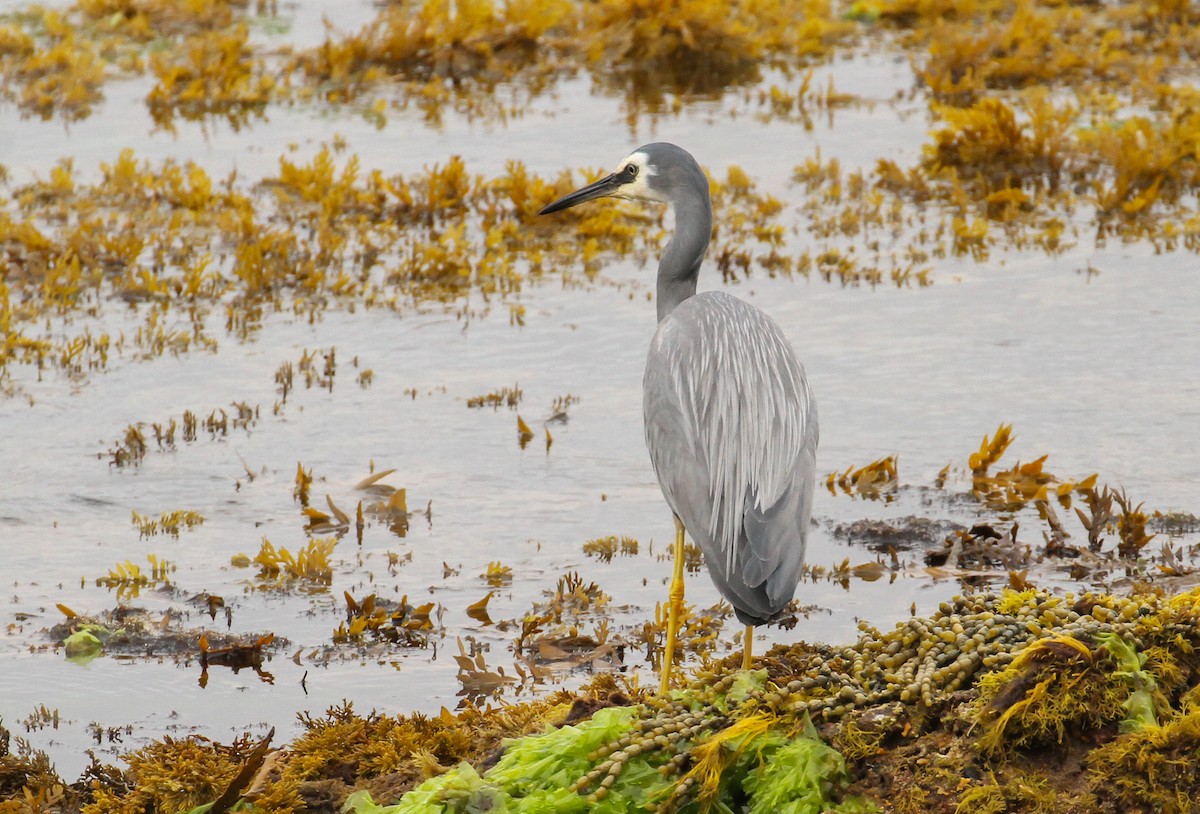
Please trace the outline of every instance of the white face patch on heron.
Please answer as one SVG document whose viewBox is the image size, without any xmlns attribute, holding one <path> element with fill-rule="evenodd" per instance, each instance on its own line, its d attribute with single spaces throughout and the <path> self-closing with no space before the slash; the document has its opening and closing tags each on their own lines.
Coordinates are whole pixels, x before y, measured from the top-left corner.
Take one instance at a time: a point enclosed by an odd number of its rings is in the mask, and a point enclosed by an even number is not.
<svg viewBox="0 0 1200 814">
<path fill-rule="evenodd" d="M 612 196 L 618 198 L 659 202 L 666 203 L 668 199 L 650 187 L 649 178 L 656 175 L 655 167 L 649 163 L 649 156 L 642 151 L 636 151 L 623 160 L 615 173 L 625 180 Z"/>
</svg>

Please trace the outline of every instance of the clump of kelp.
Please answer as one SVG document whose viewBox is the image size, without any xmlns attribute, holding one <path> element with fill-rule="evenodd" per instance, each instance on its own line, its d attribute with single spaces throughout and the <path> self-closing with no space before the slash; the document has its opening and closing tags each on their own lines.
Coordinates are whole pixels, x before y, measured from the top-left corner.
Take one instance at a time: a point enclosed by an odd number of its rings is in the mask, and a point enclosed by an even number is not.
<svg viewBox="0 0 1200 814">
<path fill-rule="evenodd" d="M 735 656 L 700 673 L 690 685 L 660 698 L 602 675 L 576 693 L 562 690 L 527 703 L 421 715 L 358 714 L 349 703 L 300 718 L 303 734 L 275 753 L 248 734 L 227 747 L 199 737 L 162 740 L 125 755 L 126 769 L 94 763 L 77 783 L 67 786 L 36 755 L 7 754 L 7 738 L 0 739 L 0 785 L 8 798 L 1 811 L 35 811 L 35 801 L 54 795 L 60 809 L 89 812 L 204 811 L 215 800 L 262 812 L 350 810 L 359 814 L 398 814 L 402 812 L 704 810 L 735 811 L 960 811 L 1119 812 L 1135 807 L 1182 814 L 1194 810 L 1200 778 L 1188 769 L 1200 755 L 1200 588 L 1171 597 L 1148 591 L 1124 597 L 1091 593 L 1056 596 L 1031 590 L 957 596 L 926 618 L 914 617 L 886 633 L 863 623 L 858 643 L 845 647 L 799 644 L 771 649 L 752 672 L 737 671 Z"/>
<path fill-rule="evenodd" d="M 861 467 L 850 467 L 842 473 L 834 472 L 829 474 L 826 479 L 826 486 L 832 495 L 837 495 L 839 490 L 844 494 L 858 496 L 866 499 L 891 501 L 898 486 L 897 459 L 895 455 L 883 457 Z"/>
<path fill-rule="evenodd" d="M 289 644 L 287 640 L 271 633 L 247 637 L 214 630 L 204 630 L 188 627 L 179 614 L 171 611 L 160 613 L 130 604 L 128 600 L 137 597 L 134 586 L 144 587 L 159 579 L 158 575 L 163 566 L 156 564 L 153 578 L 145 575 L 131 563 L 121 565 L 96 582 L 115 591 L 121 603 L 114 608 L 93 614 L 81 613 L 61 603 L 56 606 L 65 619 L 46 630 L 48 644 L 34 647 L 61 647 L 66 657 L 79 663 L 86 663 L 102 655 L 151 658 L 167 656 L 182 660 L 198 655 L 204 667 L 209 663 L 236 667 L 258 665 L 271 653 Z M 221 597 L 206 595 L 195 604 L 207 604 L 212 619 L 225 602 Z"/>
</svg>

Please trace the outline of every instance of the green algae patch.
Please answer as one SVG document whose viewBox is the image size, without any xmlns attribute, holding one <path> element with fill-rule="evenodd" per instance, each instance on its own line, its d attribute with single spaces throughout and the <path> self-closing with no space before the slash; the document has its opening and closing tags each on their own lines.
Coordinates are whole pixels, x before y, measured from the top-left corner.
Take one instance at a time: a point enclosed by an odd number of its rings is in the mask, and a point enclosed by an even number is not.
<svg viewBox="0 0 1200 814">
<path fill-rule="evenodd" d="M 63 641 L 64 653 L 69 660 L 85 664 L 97 657 L 103 652 L 104 642 L 110 638 L 122 634 L 123 630 L 111 630 L 101 625 L 84 625 L 68 636 Z"/>
<path fill-rule="evenodd" d="M 580 795 L 577 781 L 592 767 L 594 752 L 605 744 L 627 738 L 633 731 L 635 710 L 627 707 L 598 710 L 589 721 L 510 742 L 498 764 L 482 775 L 467 763 L 420 785 L 393 806 L 378 806 L 365 791 L 348 798 L 345 808 L 358 814 L 435 814 L 476 811 L 536 813 L 586 811 L 609 814 L 646 809 L 673 810 L 677 801 L 663 755 L 653 752 L 624 761 L 619 774 L 609 772 L 590 795 Z M 751 717 L 703 742 L 703 755 L 688 775 L 704 786 L 701 805 L 704 810 L 735 811 L 748 803 L 750 812 L 791 812 L 795 814 L 868 811 L 876 809 L 856 799 L 839 805 L 832 798 L 847 779 L 844 761 L 837 751 L 823 743 L 811 727 L 794 737 L 772 728 L 769 720 Z"/>
<path fill-rule="evenodd" d="M 490 800 L 494 810 L 529 812 L 586 811 L 587 801 L 570 789 L 570 783 L 591 766 L 587 756 L 602 744 L 622 736 L 629 729 L 633 712 L 627 707 L 600 710 L 586 723 L 564 726 L 541 735 L 530 736 L 510 743 L 499 763 L 482 778 L 468 767 L 427 781 L 408 794 L 395 808 L 386 811 L 411 812 L 465 811 L 471 798 Z M 644 800 L 645 790 L 639 780 L 645 781 L 646 765 L 631 773 L 631 779 L 612 792 L 609 810 L 628 810 L 611 806 L 632 806 Z"/>
</svg>

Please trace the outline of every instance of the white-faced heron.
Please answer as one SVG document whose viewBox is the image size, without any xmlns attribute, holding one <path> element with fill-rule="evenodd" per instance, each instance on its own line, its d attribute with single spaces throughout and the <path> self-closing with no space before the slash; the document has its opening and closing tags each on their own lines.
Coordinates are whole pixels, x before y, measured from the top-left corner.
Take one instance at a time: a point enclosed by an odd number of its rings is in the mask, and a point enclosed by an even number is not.
<svg viewBox="0 0 1200 814">
<path fill-rule="evenodd" d="M 670 143 L 654 143 L 641 147 L 622 161 L 615 172 L 544 207 L 539 214 L 551 213 L 603 196 L 669 203 L 675 211 L 675 231 L 660 260 L 657 278 L 657 328 L 649 352 L 643 384 L 645 435 L 655 473 L 675 520 L 676 530 L 667 637 L 662 668 L 662 693 L 668 690 L 683 599 L 684 535 L 685 528 L 701 548 L 712 579 L 746 628 L 743 667 L 750 668 L 753 627 L 775 619 L 792 599 L 802 572 L 813 495 L 818 428 L 817 411 L 801 364 L 778 325 L 759 309 L 723 292 L 696 293 L 698 273 L 713 230 L 708 180 L 690 153 Z"/>
</svg>

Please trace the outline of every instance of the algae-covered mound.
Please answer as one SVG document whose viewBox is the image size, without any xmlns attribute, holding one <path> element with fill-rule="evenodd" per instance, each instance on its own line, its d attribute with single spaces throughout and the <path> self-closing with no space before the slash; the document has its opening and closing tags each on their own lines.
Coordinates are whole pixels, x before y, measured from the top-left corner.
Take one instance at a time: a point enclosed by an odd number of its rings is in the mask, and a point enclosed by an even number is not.
<svg viewBox="0 0 1200 814">
<path fill-rule="evenodd" d="M 979 633 L 1007 645 L 1000 653 L 990 647 L 966 683 L 960 669 L 953 680 L 962 691 L 946 692 L 944 668 L 935 668 L 928 702 L 875 707 L 853 713 L 832 729 L 835 743 L 857 758 L 850 766 L 851 789 L 886 803 L 886 810 L 900 812 L 1018 812 L 1061 813 L 1150 811 L 1183 814 L 1200 810 L 1200 695 L 1200 588 L 1171 598 L 1152 593 L 1123 598 L 1100 595 L 1054 597 L 1028 590 L 943 605 L 943 613 L 931 620 L 913 620 L 909 625 L 929 625 L 934 640 L 952 640 L 951 653 L 963 648 L 975 655 Z M 946 625 L 959 611 L 974 609 L 965 625 L 961 614 L 947 632 Z"/>
<path fill-rule="evenodd" d="M 613 814 L 636 810 L 671 810 L 694 799 L 719 811 L 812 813 L 868 811 L 873 808 L 855 797 L 839 803 L 833 799 L 849 779 L 841 755 L 821 740 L 809 724 L 791 728 L 769 713 L 751 714 L 715 733 L 702 716 L 689 725 L 663 725 L 650 730 L 637 726 L 644 709 L 625 707 L 599 710 L 587 722 L 510 742 L 499 762 L 482 776 L 467 763 L 425 782 L 393 806 L 380 807 L 364 792 L 352 796 L 345 807 L 356 814 L 436 814 L 440 812 L 593 812 Z M 765 671 L 740 675 L 729 690 L 729 696 L 746 698 L 749 691 L 760 691 L 766 679 Z M 697 741 L 690 768 L 680 776 L 684 764 L 669 747 L 672 733 Z M 597 774 L 595 766 L 616 744 L 622 757 L 600 764 L 610 767 Z"/>
</svg>

